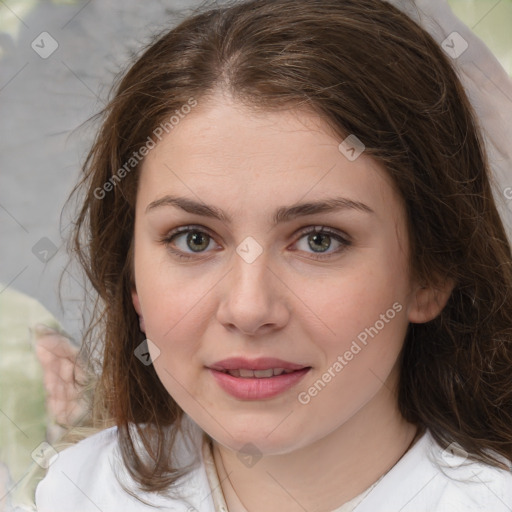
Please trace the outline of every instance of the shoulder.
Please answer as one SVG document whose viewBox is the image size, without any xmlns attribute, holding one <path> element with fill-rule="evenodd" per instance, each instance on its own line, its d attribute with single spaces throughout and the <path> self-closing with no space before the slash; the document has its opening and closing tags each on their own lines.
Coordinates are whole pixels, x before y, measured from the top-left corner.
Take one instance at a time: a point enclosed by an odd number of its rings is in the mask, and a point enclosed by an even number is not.
<svg viewBox="0 0 512 512">
<path fill-rule="evenodd" d="M 119 446 L 117 427 L 112 427 L 97 433 L 54 455 L 49 460 L 48 472 L 36 489 L 35 499 L 38 512 L 96 512 L 100 510 L 104 512 L 122 510 L 128 512 L 155 511 L 154 506 L 170 507 L 177 511 L 193 510 L 194 500 L 189 501 L 189 495 L 200 497 L 208 494 L 208 485 L 203 465 L 199 464 L 180 481 L 179 491 L 183 493 L 183 497 L 170 498 L 156 493 L 146 493 L 140 492 L 124 465 Z M 178 436 L 177 451 L 189 450 L 196 447 L 185 444 Z M 143 502 L 131 495 L 123 486 L 138 496 Z"/>
<path fill-rule="evenodd" d="M 101 510 L 103 503 L 96 503 L 94 499 L 100 489 L 108 486 L 109 494 L 114 495 L 119 494 L 118 486 L 114 484 L 114 470 L 112 464 L 116 459 L 117 433 L 117 427 L 113 427 L 101 431 L 53 455 L 48 461 L 48 470 L 45 477 L 36 488 L 35 500 L 38 511 L 63 510 L 65 506 L 72 510 Z M 92 500 L 91 507 L 86 501 Z"/>
<path fill-rule="evenodd" d="M 103 472 L 108 471 L 110 467 L 109 463 L 112 457 L 117 444 L 117 427 L 113 427 L 100 431 L 70 446 L 64 448 L 57 452 L 50 448 L 46 451 L 51 453 L 49 453 L 46 464 L 48 468 L 47 476 L 63 478 L 77 479 L 91 473 L 87 472 L 93 467 L 96 468 L 96 472 Z M 45 483 L 51 482 L 52 479 L 45 479 Z"/>
<path fill-rule="evenodd" d="M 396 510 L 403 512 L 440 512 L 477 511 L 510 512 L 512 508 L 512 467 L 509 471 L 470 460 L 465 452 L 456 445 L 451 445 L 445 450 L 438 445 L 428 430 L 393 468 L 389 471 L 360 505 L 360 512 L 376 512 Z"/>
<path fill-rule="evenodd" d="M 440 497 L 440 502 L 443 506 L 442 510 L 471 510 L 501 512 L 510 512 L 512 508 L 512 463 L 500 456 L 501 461 L 508 465 L 509 469 L 503 469 L 470 459 L 465 451 L 457 445 L 452 444 L 444 450 L 432 439 L 429 459 L 434 468 L 439 472 L 439 478 L 444 489 Z"/>
</svg>

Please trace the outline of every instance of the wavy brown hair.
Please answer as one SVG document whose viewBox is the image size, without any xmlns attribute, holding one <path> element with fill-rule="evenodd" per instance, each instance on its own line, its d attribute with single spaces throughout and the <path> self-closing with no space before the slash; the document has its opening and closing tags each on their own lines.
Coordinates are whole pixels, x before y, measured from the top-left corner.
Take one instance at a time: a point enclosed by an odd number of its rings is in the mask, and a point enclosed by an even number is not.
<svg viewBox="0 0 512 512">
<path fill-rule="evenodd" d="M 411 251 L 411 267 L 415 277 L 435 287 L 439 279 L 450 279 L 456 284 L 442 313 L 427 323 L 409 325 L 402 352 L 398 402 L 403 418 L 429 431 L 443 448 L 456 441 L 476 460 L 506 469 L 502 457 L 512 460 L 512 282 L 511 249 L 493 197 L 490 168 L 476 116 L 447 55 L 427 32 L 395 7 L 380 0 L 252 0 L 196 12 L 149 44 L 116 85 L 107 107 L 102 111 L 103 123 L 83 167 L 83 177 L 71 196 L 82 194 L 71 245 L 95 291 L 94 315 L 85 334 L 84 351 L 91 347 L 94 337 L 100 335 L 102 368 L 97 384 L 95 411 L 108 424 L 117 425 L 123 458 L 129 471 L 144 491 L 167 490 L 184 470 L 172 466 L 168 456 L 175 440 L 172 425 L 180 428 L 183 412 L 161 383 L 153 367 L 142 365 L 133 352 L 144 339 L 131 299 L 135 200 L 140 163 L 113 183 L 113 177 L 145 143 L 156 127 L 194 98 L 199 104 L 220 89 L 251 108 L 267 111 L 296 107 L 313 111 L 330 125 L 342 140 L 353 133 L 366 145 L 366 154 L 382 164 L 392 178 L 405 202 Z M 149 461 L 136 452 L 130 425 L 135 426 L 145 445 Z"/>
</svg>

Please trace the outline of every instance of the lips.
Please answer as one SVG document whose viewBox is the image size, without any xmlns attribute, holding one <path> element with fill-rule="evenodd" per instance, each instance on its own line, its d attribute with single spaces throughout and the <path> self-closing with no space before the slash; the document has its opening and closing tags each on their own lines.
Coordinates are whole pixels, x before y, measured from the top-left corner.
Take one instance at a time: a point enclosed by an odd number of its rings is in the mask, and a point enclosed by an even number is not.
<svg viewBox="0 0 512 512">
<path fill-rule="evenodd" d="M 222 390 L 236 399 L 246 401 L 272 399 L 295 387 L 310 371 L 312 367 L 293 363 L 274 358 L 263 358 L 252 360 L 241 358 L 231 358 L 216 363 L 207 368 L 209 373 Z"/>
<path fill-rule="evenodd" d="M 230 374 L 235 377 L 250 378 L 266 378 L 280 375 L 284 373 L 289 373 L 306 368 L 309 366 L 294 363 L 276 358 L 267 357 L 255 359 L 249 359 L 241 357 L 235 357 L 222 360 L 210 365 L 208 368 Z"/>
<path fill-rule="evenodd" d="M 291 373 L 297 370 L 286 370 L 283 368 L 269 368 L 271 369 L 261 370 L 240 369 L 228 370 L 223 370 L 224 373 L 227 373 L 235 377 L 248 378 L 267 378 L 271 377 L 278 376 L 284 373 Z"/>
</svg>

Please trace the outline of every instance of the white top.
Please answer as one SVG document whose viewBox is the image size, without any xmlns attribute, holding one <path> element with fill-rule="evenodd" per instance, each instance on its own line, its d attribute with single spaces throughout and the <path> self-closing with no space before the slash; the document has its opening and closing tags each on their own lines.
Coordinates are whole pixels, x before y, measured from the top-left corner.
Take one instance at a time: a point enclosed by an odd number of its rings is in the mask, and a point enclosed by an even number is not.
<svg viewBox="0 0 512 512">
<path fill-rule="evenodd" d="M 51 458 L 48 473 L 36 488 L 36 504 L 38 512 L 148 512 L 158 510 L 139 501 L 123 490 L 115 474 L 141 498 L 168 511 L 183 512 L 228 512 L 219 482 L 207 436 L 186 414 L 183 425 L 189 425 L 190 437 L 178 434 L 175 458 L 183 464 L 195 462 L 194 469 L 177 482 L 173 488 L 177 493 L 175 498 L 136 491 L 136 486 L 123 465 L 119 450 L 116 427 L 104 430 L 64 450 Z M 393 467 L 367 490 L 332 512 L 452 512 L 463 511 L 508 512 L 512 511 L 512 464 L 508 471 L 469 461 L 457 451 L 441 449 L 427 431 Z"/>
</svg>

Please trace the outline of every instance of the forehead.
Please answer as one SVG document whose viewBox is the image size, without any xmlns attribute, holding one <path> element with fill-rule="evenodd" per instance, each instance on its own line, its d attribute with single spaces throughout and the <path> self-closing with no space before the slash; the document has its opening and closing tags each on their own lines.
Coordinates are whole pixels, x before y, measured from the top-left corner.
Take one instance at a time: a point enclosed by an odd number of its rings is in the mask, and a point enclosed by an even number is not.
<svg viewBox="0 0 512 512">
<path fill-rule="evenodd" d="M 183 149 L 188 148 L 189 152 L 188 157 L 199 157 L 206 153 L 235 161 L 256 159 L 257 162 L 264 161 L 281 163 L 287 159 L 295 160 L 305 157 L 309 160 L 315 161 L 327 144 L 336 148 L 340 139 L 317 114 L 309 110 L 300 110 L 295 108 L 261 111 L 244 105 L 225 95 L 219 94 L 197 106 L 189 115 L 185 116 L 167 137 L 168 150 L 179 145 Z"/>
<path fill-rule="evenodd" d="M 370 200 L 377 208 L 389 206 L 391 200 L 400 201 L 392 183 L 382 166 L 363 152 L 352 162 L 340 148 L 343 138 L 334 133 L 327 123 L 312 111 L 292 109 L 276 111 L 255 111 L 225 96 L 220 95 L 200 103 L 169 132 L 144 159 L 140 184 L 141 194 L 147 203 L 155 199 L 155 195 L 167 193 L 185 195 L 210 203 L 214 202 L 234 212 L 243 206 L 261 208 L 270 203 L 277 205 L 343 194 L 356 201 Z"/>
</svg>

